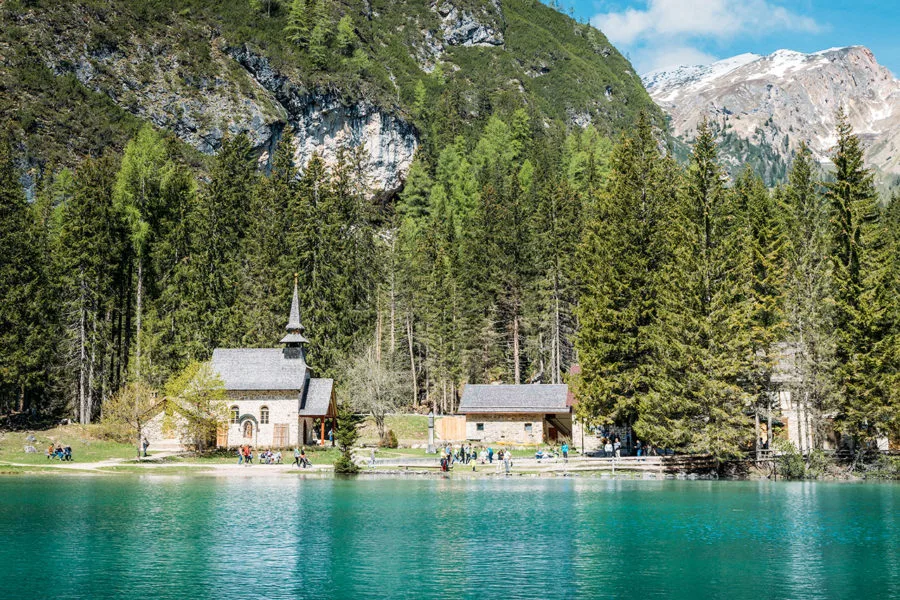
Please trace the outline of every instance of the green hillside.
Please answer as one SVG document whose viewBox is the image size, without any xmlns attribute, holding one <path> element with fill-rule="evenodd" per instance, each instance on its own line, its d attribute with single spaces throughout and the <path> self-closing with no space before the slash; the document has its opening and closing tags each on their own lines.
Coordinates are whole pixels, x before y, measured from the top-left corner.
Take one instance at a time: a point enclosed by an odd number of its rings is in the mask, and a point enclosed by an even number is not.
<svg viewBox="0 0 900 600">
<path fill-rule="evenodd" d="M 245 109 L 250 102 L 263 122 L 278 123 L 284 111 L 232 56 L 238 47 L 261 58 L 300 90 L 335 92 L 346 104 L 365 100 L 413 124 L 423 141 L 462 133 L 472 140 L 491 114 L 526 107 L 537 121 L 584 125 L 591 121 L 602 134 L 617 134 L 631 125 L 640 109 L 647 109 L 660 127 L 664 121 L 627 60 L 595 28 L 577 22 L 536 0 L 422 2 L 418 0 L 321 0 L 312 9 L 318 38 L 312 42 L 290 38 L 291 3 L 285 0 L 182 1 L 160 0 L 77 1 L 19 0 L 0 5 L 0 118 L 11 122 L 29 166 L 69 165 L 108 146 L 121 148 L 145 119 L 174 132 L 208 154 L 218 146 L 204 147 L 186 133 L 249 126 L 254 117 Z M 464 33 L 449 41 L 441 23 L 449 10 L 464 27 L 479 27 L 495 36 L 488 42 L 469 46 Z"/>
</svg>

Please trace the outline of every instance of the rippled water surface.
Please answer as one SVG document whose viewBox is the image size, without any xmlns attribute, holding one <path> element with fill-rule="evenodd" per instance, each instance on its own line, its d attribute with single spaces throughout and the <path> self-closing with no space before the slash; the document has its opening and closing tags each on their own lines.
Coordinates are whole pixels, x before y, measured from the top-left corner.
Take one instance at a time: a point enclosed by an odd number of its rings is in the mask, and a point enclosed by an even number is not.
<svg viewBox="0 0 900 600">
<path fill-rule="evenodd" d="M 900 598 L 900 485 L 868 484 L 571 480 L 309 479 L 295 478 L 186 478 L 160 476 L 83 478 L 11 477 L 0 479 L 0 598 L 417 598 L 755 598 Z"/>
</svg>

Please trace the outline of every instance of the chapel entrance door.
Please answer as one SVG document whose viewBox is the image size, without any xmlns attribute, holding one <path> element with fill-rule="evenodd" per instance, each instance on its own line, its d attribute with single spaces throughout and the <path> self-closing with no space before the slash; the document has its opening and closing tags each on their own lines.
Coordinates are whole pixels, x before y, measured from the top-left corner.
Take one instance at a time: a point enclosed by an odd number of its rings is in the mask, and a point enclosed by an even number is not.
<svg viewBox="0 0 900 600">
<path fill-rule="evenodd" d="M 274 424 L 273 446 L 276 448 L 287 448 L 289 445 L 289 424 Z"/>
</svg>

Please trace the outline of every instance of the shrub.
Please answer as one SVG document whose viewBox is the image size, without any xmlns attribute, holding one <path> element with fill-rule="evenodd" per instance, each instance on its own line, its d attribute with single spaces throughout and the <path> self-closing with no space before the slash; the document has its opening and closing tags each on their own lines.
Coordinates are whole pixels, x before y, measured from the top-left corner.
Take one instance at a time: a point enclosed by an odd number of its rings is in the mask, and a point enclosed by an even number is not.
<svg viewBox="0 0 900 600">
<path fill-rule="evenodd" d="M 778 475 L 786 479 L 803 479 L 806 475 L 806 465 L 802 456 L 794 444 L 787 440 L 777 439 L 775 442 L 775 446 L 778 453 L 776 460 L 778 469 Z"/>
<path fill-rule="evenodd" d="M 379 446 L 383 448 L 398 448 L 399 445 L 397 437 L 391 428 L 385 434 L 380 441 Z"/>
<path fill-rule="evenodd" d="M 820 478 L 826 476 L 832 463 L 831 459 L 820 449 L 815 449 L 809 455 L 807 467 L 807 476 L 811 478 Z"/>
</svg>

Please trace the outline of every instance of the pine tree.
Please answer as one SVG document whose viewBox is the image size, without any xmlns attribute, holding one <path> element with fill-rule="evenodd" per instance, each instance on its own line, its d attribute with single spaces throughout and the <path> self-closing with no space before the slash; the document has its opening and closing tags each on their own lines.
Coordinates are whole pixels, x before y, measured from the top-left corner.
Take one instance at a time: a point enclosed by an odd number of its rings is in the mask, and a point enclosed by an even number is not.
<svg viewBox="0 0 900 600">
<path fill-rule="evenodd" d="M 194 243 L 197 239 L 194 233 L 196 203 L 198 196 L 197 184 L 185 165 L 169 160 L 162 175 L 161 188 L 167 210 L 165 221 L 159 228 L 159 237 L 151 252 L 150 257 L 157 280 L 154 285 L 155 293 L 147 308 L 144 332 L 144 339 L 146 359 L 142 373 L 144 378 L 155 387 L 160 387 L 176 371 L 184 367 L 188 362 L 206 357 L 209 351 L 202 343 L 200 313 L 192 308 L 199 293 L 199 278 L 195 276 L 192 252 Z"/>
<path fill-rule="evenodd" d="M 112 348 L 112 317 L 120 256 L 124 250 L 125 226 L 114 206 L 114 188 L 116 165 L 110 158 L 85 160 L 76 172 L 74 194 L 65 209 L 56 255 L 59 260 L 60 285 L 63 308 L 63 321 L 66 327 L 66 362 L 71 365 L 69 385 L 75 415 L 82 424 L 91 423 L 104 397 L 116 391 L 110 383 L 114 375 L 108 367 L 110 355 L 122 351 L 123 345 Z"/>
<path fill-rule="evenodd" d="M 135 355 L 132 364 L 133 374 L 136 379 L 141 380 L 143 319 L 145 307 L 146 280 L 155 281 L 155 276 L 147 259 L 159 232 L 160 223 L 167 208 L 162 191 L 162 177 L 166 171 L 167 155 L 165 144 L 161 136 L 149 125 L 145 125 L 135 138 L 126 145 L 115 187 L 116 210 L 121 214 L 127 225 L 130 244 L 122 258 L 129 275 L 127 298 L 132 296 L 131 272 L 134 272 Z M 130 312 L 132 306 L 124 306 L 124 310 Z"/>
<path fill-rule="evenodd" d="M 331 24 L 327 19 L 323 18 L 317 21 L 310 34 L 308 48 L 309 56 L 313 66 L 318 69 L 325 69 L 328 65 L 330 57 L 329 45 L 332 37 Z"/>
<path fill-rule="evenodd" d="M 191 290 L 190 309 L 194 315 L 188 321 L 196 324 L 194 335 L 206 355 L 223 344 L 236 345 L 242 336 L 241 321 L 235 307 L 243 283 L 242 254 L 252 199 L 258 176 L 250 142 L 246 135 L 241 134 L 224 141 L 213 167 L 209 184 L 201 195 L 190 217 L 193 234 L 191 241 L 191 254 L 187 261 L 189 272 L 187 286 Z"/>
<path fill-rule="evenodd" d="M 840 401 L 838 418 L 845 432 L 862 441 L 869 441 L 885 431 L 896 417 L 890 414 L 884 373 L 893 367 L 880 350 L 891 329 L 889 308 L 897 299 L 889 297 L 887 246 L 884 236 L 872 172 L 865 167 L 862 146 L 841 109 L 837 116 L 837 148 L 832 161 L 835 167 L 834 181 L 827 185 L 827 197 L 830 205 L 832 227 L 830 260 L 834 271 L 837 384 Z"/>
<path fill-rule="evenodd" d="M 634 137 L 624 137 L 612 154 L 610 178 L 601 197 L 599 209 L 585 228 L 584 240 L 578 252 L 579 270 L 582 287 L 578 312 L 581 327 L 577 340 L 582 373 L 578 388 L 580 415 L 590 421 L 633 423 L 638 417 L 640 405 L 653 391 L 656 356 L 652 332 L 657 322 L 662 282 L 660 277 L 670 260 L 670 249 L 666 245 L 669 208 L 676 204 L 678 177 L 673 177 L 674 166 L 661 156 L 648 119 L 642 114 Z"/>
<path fill-rule="evenodd" d="M 45 313 L 50 307 L 43 304 L 48 286 L 39 237 L 31 211 L 19 182 L 10 147 L 4 139 L 0 139 L 0 256 L 4 257 L 0 263 L 0 409 L 23 411 L 26 407 L 26 395 L 40 377 L 47 358 L 45 341 L 50 333 Z"/>
<path fill-rule="evenodd" d="M 315 25 L 318 14 L 318 8 L 319 0 L 292 0 L 289 10 L 287 24 L 285 29 L 288 39 L 302 47 L 306 47 L 310 41 L 310 37 Z"/>
<path fill-rule="evenodd" d="M 809 412 L 812 421 L 808 426 L 815 448 L 822 448 L 825 436 L 825 415 L 834 408 L 833 371 L 834 340 L 832 287 L 833 281 L 828 256 L 829 232 L 829 211 L 816 179 L 812 154 L 804 144 L 796 156 L 787 184 L 781 192 L 781 200 L 785 214 L 787 273 L 785 279 L 785 315 L 787 322 L 787 341 L 795 349 L 794 362 L 799 382 L 794 392 Z"/>
<path fill-rule="evenodd" d="M 749 311 L 745 299 L 749 293 L 746 269 L 741 269 L 742 229 L 736 226 L 737 213 L 734 198 L 724 187 L 724 175 L 716 156 L 716 147 L 710 127 L 705 122 L 699 127 L 684 188 L 679 198 L 677 213 L 672 220 L 669 248 L 675 257 L 662 273 L 665 284 L 660 291 L 657 325 L 652 335 L 658 363 L 653 390 L 640 402 L 636 433 L 655 445 L 711 454 L 717 458 L 735 456 L 752 436 L 745 411 L 750 401 L 741 386 L 741 379 L 746 373 L 750 341 Z"/>
<path fill-rule="evenodd" d="M 269 177 L 260 178 L 251 202 L 248 228 L 241 255 L 243 264 L 242 287 L 237 303 L 237 311 L 243 322 L 241 344 L 253 347 L 271 345 L 284 327 L 285 307 L 289 304 L 292 274 L 286 238 L 291 225 L 286 218 L 289 204 L 297 193 L 296 168 L 293 162 L 294 145 L 292 132 L 288 129 L 283 133 L 273 156 L 272 171 Z"/>
<path fill-rule="evenodd" d="M 755 401 L 757 414 L 768 406 L 775 391 L 772 377 L 785 349 L 779 343 L 784 339 L 786 326 L 784 311 L 784 288 L 786 276 L 785 251 L 785 236 L 781 218 L 774 200 L 761 179 L 748 166 L 738 178 L 733 191 L 738 212 L 736 238 L 741 245 L 742 268 L 749 283 L 745 299 L 749 320 L 749 343 L 745 360 L 747 370 L 742 376 L 744 389 Z"/>
<path fill-rule="evenodd" d="M 348 56 L 352 55 L 358 41 L 351 15 L 344 15 L 340 20 L 337 27 L 336 46 L 341 53 Z"/>
</svg>

